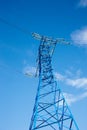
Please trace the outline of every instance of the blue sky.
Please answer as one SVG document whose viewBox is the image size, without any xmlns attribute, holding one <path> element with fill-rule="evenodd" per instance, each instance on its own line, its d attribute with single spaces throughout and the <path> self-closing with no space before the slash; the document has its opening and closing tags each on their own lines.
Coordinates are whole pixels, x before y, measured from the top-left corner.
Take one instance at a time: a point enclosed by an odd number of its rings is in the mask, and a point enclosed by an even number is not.
<svg viewBox="0 0 87 130">
<path fill-rule="evenodd" d="M 35 32 L 42 35 L 51 36 L 54 38 L 65 38 L 66 41 L 70 41 L 72 45 L 66 46 L 68 45 L 58 44 L 53 57 L 53 62 L 54 74 L 56 79 L 65 96 L 68 103 L 78 125 L 80 130 L 86 130 L 87 128 L 87 87 L 87 28 L 87 0 L 0 0 L 0 125 L 0 130 L 28 130 L 34 104 L 34 101 L 38 84 L 38 78 L 34 78 L 34 76 L 29 76 L 35 73 L 37 53 L 39 44 L 39 42 L 31 37 L 31 32 Z M 15 25 L 29 32 L 30 33 L 25 33 L 14 27 L 11 25 Z M 5 24 L 1 19 L 6 20 L 9 24 Z"/>
</svg>

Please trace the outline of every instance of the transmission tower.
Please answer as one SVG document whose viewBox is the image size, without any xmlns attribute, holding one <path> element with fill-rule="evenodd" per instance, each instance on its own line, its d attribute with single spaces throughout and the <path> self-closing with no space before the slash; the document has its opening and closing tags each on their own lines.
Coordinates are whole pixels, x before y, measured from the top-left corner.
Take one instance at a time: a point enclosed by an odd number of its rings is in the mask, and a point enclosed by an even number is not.
<svg viewBox="0 0 87 130">
<path fill-rule="evenodd" d="M 66 103 L 64 96 L 63 96 L 61 91 L 56 82 L 53 73 L 53 71 L 51 63 L 52 58 L 53 54 L 55 48 L 57 43 L 59 43 L 70 44 L 66 42 L 65 43 L 64 39 L 59 39 L 59 38 L 55 40 L 54 39 L 43 36 L 38 35 L 40 34 L 32 33 L 33 37 L 41 41 L 40 42 L 40 43 L 38 51 L 38 58 L 37 63 L 38 61 L 38 67 L 39 83 L 36 96 L 35 103 L 32 116 L 30 125 L 29 130 L 65 130 L 79 130 L 79 129 L 71 113 L 69 108 Z"/>
</svg>

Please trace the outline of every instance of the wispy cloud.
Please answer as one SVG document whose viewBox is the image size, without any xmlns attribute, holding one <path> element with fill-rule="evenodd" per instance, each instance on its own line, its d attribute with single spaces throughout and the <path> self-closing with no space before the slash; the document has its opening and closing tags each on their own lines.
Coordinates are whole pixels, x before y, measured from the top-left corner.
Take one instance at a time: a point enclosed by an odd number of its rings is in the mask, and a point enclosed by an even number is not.
<svg viewBox="0 0 87 130">
<path fill-rule="evenodd" d="M 25 68 L 24 66 L 23 72 L 24 74 L 31 77 L 35 77 L 36 72 L 36 68 L 35 67 L 27 66 Z"/>
<path fill-rule="evenodd" d="M 71 78 L 75 78 L 75 79 L 80 77 L 82 73 L 80 69 L 79 69 L 73 73 L 71 72 L 75 70 L 69 71 L 71 70 L 66 70 L 65 73 L 66 76 Z"/>
<path fill-rule="evenodd" d="M 80 0 L 78 6 L 81 7 L 87 7 L 87 0 Z"/>
<path fill-rule="evenodd" d="M 65 97 L 66 101 L 68 104 L 68 105 L 72 105 L 71 104 L 84 99 L 85 98 L 87 98 L 87 92 L 84 93 L 80 95 L 75 95 L 67 93 L 63 93 L 64 97 Z"/>
<path fill-rule="evenodd" d="M 80 88 L 87 89 L 87 78 L 79 78 L 77 79 L 66 79 L 65 83 L 70 86 L 77 87 L 75 88 Z"/>
<path fill-rule="evenodd" d="M 75 102 L 76 102 L 77 97 L 76 99 L 75 95 L 67 93 L 63 93 L 64 97 L 65 97 L 66 101 L 68 104 L 69 105 L 70 105 Z"/>
<path fill-rule="evenodd" d="M 60 81 L 69 86 L 75 87 L 75 88 L 87 90 L 87 77 L 80 77 L 81 70 L 80 72 L 80 70 L 76 70 L 78 71 L 74 74 L 72 74 L 69 70 L 68 73 L 73 76 L 71 77 L 68 75 L 63 75 L 59 73 L 55 73 L 55 78 L 59 81 Z M 74 75 L 75 75 L 75 76 L 74 77 Z"/>
<path fill-rule="evenodd" d="M 78 93 L 78 95 L 74 95 L 69 93 L 65 93 L 65 91 L 63 94 L 65 98 L 67 103 L 69 104 L 67 105 L 71 105 L 71 104 L 84 99 L 85 98 L 87 98 L 87 84 L 87 77 L 80 77 L 82 72 L 81 71 L 79 68 L 76 72 L 75 70 L 75 73 L 70 72 L 72 71 L 66 70 L 66 71 L 65 75 L 63 75 L 59 73 L 56 72 L 55 74 L 55 78 L 59 81 L 64 83 L 65 84 L 69 86 L 74 87 L 78 89 L 83 89 L 85 92 L 86 90 L 86 92 L 83 93 L 79 95 Z"/>
<path fill-rule="evenodd" d="M 77 30 L 73 32 L 72 32 L 71 36 L 71 40 L 72 40 L 74 44 L 81 45 L 87 45 L 87 27 L 84 27 L 84 28 Z"/>
<path fill-rule="evenodd" d="M 60 81 L 64 81 L 66 77 L 61 74 L 56 72 L 55 74 L 55 78 Z"/>
</svg>

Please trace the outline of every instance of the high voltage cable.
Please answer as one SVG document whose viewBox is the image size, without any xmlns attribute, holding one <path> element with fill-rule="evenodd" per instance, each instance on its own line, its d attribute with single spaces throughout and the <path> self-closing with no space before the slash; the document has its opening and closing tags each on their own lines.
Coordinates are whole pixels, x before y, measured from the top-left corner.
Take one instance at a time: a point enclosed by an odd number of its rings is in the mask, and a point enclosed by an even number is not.
<svg viewBox="0 0 87 130">
<path fill-rule="evenodd" d="M 29 35 L 32 35 L 33 33 L 28 31 L 28 30 L 25 29 L 20 27 L 12 23 L 11 23 L 6 20 L 0 17 L 0 22 L 1 22 L 8 25 L 7 25 L 12 27 L 20 31 L 21 32 Z M 79 40 L 77 39 L 75 40 L 75 42 L 84 42 L 87 41 L 87 40 Z M 71 40 L 69 40 L 71 44 L 75 44 L 74 41 Z M 82 44 L 82 45 L 86 45 L 86 44 Z M 81 44 L 79 44 L 80 46 Z M 78 44 L 77 44 L 78 45 Z"/>
<path fill-rule="evenodd" d="M 10 26 L 17 29 L 18 30 L 26 34 L 31 35 L 31 34 L 32 33 L 27 30 L 17 26 L 17 25 L 14 24 L 9 22 L 6 20 L 0 17 L 0 22 L 1 22 Z"/>
</svg>

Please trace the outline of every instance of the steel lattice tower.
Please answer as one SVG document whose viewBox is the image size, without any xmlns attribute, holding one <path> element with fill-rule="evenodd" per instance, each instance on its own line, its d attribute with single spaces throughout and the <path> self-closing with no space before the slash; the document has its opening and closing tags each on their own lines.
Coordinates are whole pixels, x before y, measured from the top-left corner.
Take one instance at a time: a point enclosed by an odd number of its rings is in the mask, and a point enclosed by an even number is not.
<svg viewBox="0 0 87 130">
<path fill-rule="evenodd" d="M 33 37 L 39 40 L 40 40 L 40 44 L 38 52 L 38 63 L 39 79 L 39 83 L 36 96 L 35 103 L 33 111 L 33 115 L 32 116 L 29 130 L 65 130 L 79 130 L 79 129 L 69 109 L 69 108 L 66 103 L 65 98 L 64 98 L 60 89 L 57 84 L 53 75 L 53 71 L 51 63 L 52 57 L 55 47 L 57 43 L 62 43 L 69 44 L 62 39 L 58 39 L 54 40 L 51 38 L 50 38 L 43 36 L 38 35 L 40 34 L 32 33 Z"/>
</svg>

